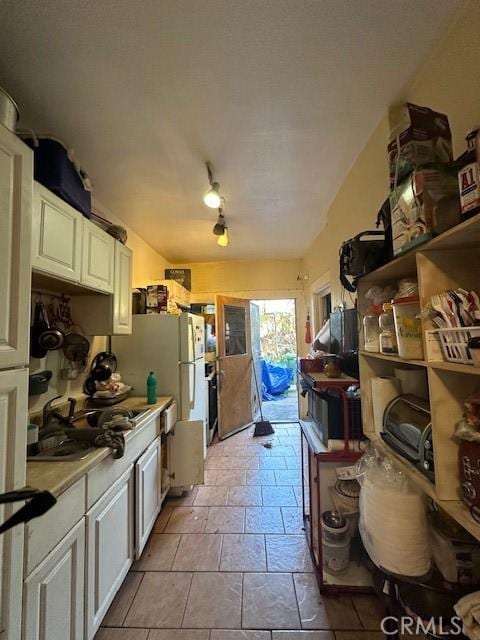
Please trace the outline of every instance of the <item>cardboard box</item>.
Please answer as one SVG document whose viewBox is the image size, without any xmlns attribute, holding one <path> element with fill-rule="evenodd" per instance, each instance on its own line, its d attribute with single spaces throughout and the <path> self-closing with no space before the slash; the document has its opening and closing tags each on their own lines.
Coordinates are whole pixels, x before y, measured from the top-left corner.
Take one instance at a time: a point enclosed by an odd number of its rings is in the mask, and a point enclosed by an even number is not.
<svg viewBox="0 0 480 640">
<path fill-rule="evenodd" d="M 390 198 L 392 226 L 393 255 L 398 255 L 428 240 L 435 235 L 443 232 L 460 222 L 460 210 L 458 190 L 458 182 L 456 168 L 448 164 L 434 164 L 414 172 L 395 189 L 391 193 Z"/>
<path fill-rule="evenodd" d="M 398 185 L 414 170 L 425 164 L 435 162 L 448 162 L 453 161 L 451 133 L 447 116 L 426 107 L 422 107 L 411 103 L 406 103 L 399 108 L 393 118 L 395 125 L 392 129 L 387 149 L 388 153 L 390 184 L 391 189 Z"/>
</svg>

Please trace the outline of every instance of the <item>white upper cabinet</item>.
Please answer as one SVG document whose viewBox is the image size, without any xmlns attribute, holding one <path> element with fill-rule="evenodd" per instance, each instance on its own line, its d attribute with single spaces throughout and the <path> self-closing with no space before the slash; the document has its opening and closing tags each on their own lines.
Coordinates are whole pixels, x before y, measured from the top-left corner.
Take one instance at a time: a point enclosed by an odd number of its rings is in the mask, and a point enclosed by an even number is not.
<svg viewBox="0 0 480 640">
<path fill-rule="evenodd" d="M 133 260 L 131 250 L 119 242 L 115 242 L 115 273 L 113 303 L 113 329 L 112 334 L 132 334 L 132 264 Z"/>
<path fill-rule="evenodd" d="M 113 293 L 114 285 L 115 242 L 114 238 L 85 218 L 83 220 L 83 253 L 81 279 L 81 284 L 108 293 Z"/>
<path fill-rule="evenodd" d="M 28 364 L 28 339 L 30 308 L 31 230 L 32 204 L 33 164 L 32 151 L 17 137 L 0 124 L 0 307 L 0 369 Z"/>
<path fill-rule="evenodd" d="M 34 198 L 32 236 L 32 269 L 56 276 L 70 281 L 79 282 L 81 277 L 81 260 L 83 225 L 83 215 L 73 208 L 39 183 L 34 182 Z"/>
</svg>

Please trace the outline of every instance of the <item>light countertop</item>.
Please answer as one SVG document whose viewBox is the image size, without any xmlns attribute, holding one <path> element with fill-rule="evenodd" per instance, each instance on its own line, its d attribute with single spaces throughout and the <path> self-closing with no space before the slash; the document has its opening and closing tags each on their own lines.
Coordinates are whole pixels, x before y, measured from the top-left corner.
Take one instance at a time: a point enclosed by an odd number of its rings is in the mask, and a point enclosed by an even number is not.
<svg viewBox="0 0 480 640">
<path fill-rule="evenodd" d="M 49 491 L 57 497 L 95 466 L 112 454 L 112 450 L 108 447 L 100 447 L 81 460 L 61 461 L 27 461 L 27 485 L 33 488 Z M 174 399 L 170 396 L 158 397 L 156 404 L 150 405 L 146 403 L 146 398 L 133 396 L 126 399 L 121 405 L 133 409 L 148 409 L 149 411 L 140 417 L 135 428 L 124 432 L 126 447 L 128 449 L 128 442 L 140 432 L 144 426 L 161 413 Z"/>
</svg>

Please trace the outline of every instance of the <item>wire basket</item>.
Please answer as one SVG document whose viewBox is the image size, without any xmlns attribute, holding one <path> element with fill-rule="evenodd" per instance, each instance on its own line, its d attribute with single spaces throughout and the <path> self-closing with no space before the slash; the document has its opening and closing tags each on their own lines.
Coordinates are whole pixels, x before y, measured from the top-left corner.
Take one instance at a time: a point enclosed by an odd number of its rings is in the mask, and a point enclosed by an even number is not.
<svg viewBox="0 0 480 640">
<path fill-rule="evenodd" d="M 480 336 L 480 326 L 478 327 L 452 328 L 446 329 L 438 329 L 437 333 L 440 339 L 442 350 L 445 360 L 452 362 L 473 365 L 474 363 L 469 349 L 467 345 L 470 338 Z"/>
</svg>

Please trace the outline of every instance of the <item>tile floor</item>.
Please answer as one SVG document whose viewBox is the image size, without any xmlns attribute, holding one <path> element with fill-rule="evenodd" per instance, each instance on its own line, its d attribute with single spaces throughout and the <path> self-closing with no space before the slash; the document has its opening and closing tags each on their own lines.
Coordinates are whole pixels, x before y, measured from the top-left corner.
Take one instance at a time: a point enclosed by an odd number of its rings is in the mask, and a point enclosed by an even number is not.
<svg viewBox="0 0 480 640">
<path fill-rule="evenodd" d="M 169 499 L 165 504 L 141 559 L 134 564 L 96 636 L 96 640 L 378 640 L 384 636 L 378 631 L 382 612 L 375 597 L 366 595 L 322 597 L 319 593 L 309 552 L 306 546 L 301 513 L 300 434 L 298 423 L 275 425 L 275 436 L 252 440 L 252 428 L 210 447 L 206 463 L 205 483 L 180 498 Z M 261 442 L 271 442 L 272 448 L 265 448 Z"/>
</svg>

